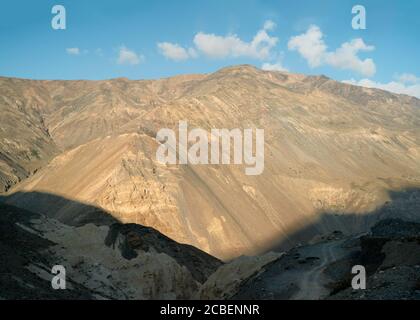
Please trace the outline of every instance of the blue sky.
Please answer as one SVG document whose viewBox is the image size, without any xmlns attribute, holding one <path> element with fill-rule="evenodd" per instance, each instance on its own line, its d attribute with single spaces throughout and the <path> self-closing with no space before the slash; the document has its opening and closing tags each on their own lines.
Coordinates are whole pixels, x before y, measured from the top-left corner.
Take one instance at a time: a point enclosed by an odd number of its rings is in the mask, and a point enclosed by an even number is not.
<svg viewBox="0 0 420 320">
<path fill-rule="evenodd" d="M 420 1 L 374 0 L 365 1 L 327 0 L 320 1 L 304 0 L 285 1 L 279 0 L 127 0 L 113 1 L 109 0 L 13 1 L 7 0 L 0 3 L 0 75 L 38 79 L 103 79 L 119 77 L 127 77 L 131 79 L 150 79 L 188 73 L 208 73 L 228 65 L 248 63 L 259 67 L 285 69 L 293 73 L 324 74 L 334 79 L 383 88 L 420 96 L 419 66 L 420 46 L 418 35 L 420 28 Z M 367 30 L 353 30 L 351 23 L 353 16 L 350 9 L 358 3 L 366 7 Z M 66 30 L 55 30 L 51 27 L 52 7 L 59 4 L 66 8 Z"/>
</svg>

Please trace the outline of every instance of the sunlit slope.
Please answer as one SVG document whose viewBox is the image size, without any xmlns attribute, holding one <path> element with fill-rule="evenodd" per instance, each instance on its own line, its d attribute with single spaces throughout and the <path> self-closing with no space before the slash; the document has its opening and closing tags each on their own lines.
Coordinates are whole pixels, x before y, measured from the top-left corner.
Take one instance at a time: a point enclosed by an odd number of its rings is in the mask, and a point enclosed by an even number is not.
<svg viewBox="0 0 420 320">
<path fill-rule="evenodd" d="M 24 88 L 41 87 L 46 97 L 39 108 L 53 143 L 61 148 L 60 154 L 30 178 L 18 184 L 10 193 L 9 202 L 27 208 L 38 208 L 37 198 L 29 198 L 21 191 L 42 191 L 56 194 L 102 207 L 124 222 L 135 222 L 153 227 L 178 241 L 193 244 L 217 256 L 225 258 L 263 250 L 283 240 L 316 219 L 322 213 L 346 214 L 370 212 L 390 199 L 386 191 L 420 185 L 420 101 L 414 98 L 339 83 L 324 77 L 312 77 L 275 72 L 265 72 L 249 66 L 237 66 L 223 69 L 213 74 L 185 76 L 153 81 L 133 81 L 122 79 L 95 82 L 83 81 L 64 81 L 38 82 L 21 80 Z M 246 176 L 245 165 L 165 166 L 157 163 L 155 153 L 158 145 L 155 139 L 157 131 L 164 127 L 177 130 L 178 120 L 187 120 L 190 128 L 200 127 L 206 130 L 213 128 L 259 128 L 265 130 L 265 170 L 260 176 Z M 76 208 L 61 208 L 59 204 L 48 208 L 49 213 L 68 223 L 81 221 Z M 366 228 L 362 218 L 352 224 L 320 226 L 322 232 L 337 228 L 350 232 Z"/>
</svg>

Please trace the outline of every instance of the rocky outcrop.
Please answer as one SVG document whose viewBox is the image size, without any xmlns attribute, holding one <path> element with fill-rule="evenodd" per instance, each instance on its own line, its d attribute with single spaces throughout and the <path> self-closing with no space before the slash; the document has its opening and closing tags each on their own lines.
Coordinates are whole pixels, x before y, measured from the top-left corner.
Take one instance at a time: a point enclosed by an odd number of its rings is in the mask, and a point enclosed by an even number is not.
<svg viewBox="0 0 420 320">
<path fill-rule="evenodd" d="M 381 221 L 372 228 L 371 233 L 360 238 L 360 252 L 352 257 L 345 259 L 351 262 L 346 271 L 347 277 L 341 279 L 342 288 L 338 287 L 336 281 L 336 289 L 331 298 L 336 299 L 390 299 L 394 300 L 407 299 L 420 299 L 420 289 L 418 286 L 420 279 L 420 223 L 404 221 L 400 219 L 387 219 Z M 350 272 L 352 266 L 357 264 L 365 266 L 367 273 L 367 285 L 366 290 L 353 290 L 350 286 L 351 281 Z M 335 268 L 332 265 L 329 272 Z"/>
<path fill-rule="evenodd" d="M 69 226 L 42 215 L 6 205 L 0 203 L 0 253 L 3 258 L 0 263 L 0 290 L 2 298 L 7 299 L 189 299 L 195 296 L 202 282 L 222 263 L 218 260 L 195 248 L 172 241 L 155 230 L 136 225 L 124 225 L 118 224 L 112 226 L 88 224 L 78 227 Z M 54 265 L 63 265 L 66 271 L 66 290 L 54 290 L 51 286 L 52 275 L 51 270 Z"/>
<path fill-rule="evenodd" d="M 216 272 L 212 274 L 199 290 L 197 297 L 198 299 L 213 300 L 227 299 L 233 297 L 238 291 L 241 285 L 249 279 L 265 271 L 265 267 L 279 259 L 283 255 L 279 253 L 271 252 L 264 255 L 251 257 L 245 256 L 240 257 L 218 268 Z"/>
<path fill-rule="evenodd" d="M 105 241 L 106 246 L 120 249 L 122 256 L 127 259 L 135 259 L 138 255 L 137 251 L 156 253 L 163 253 L 171 257 L 180 265 L 186 267 L 197 282 L 202 283 L 222 265 L 221 261 L 192 246 L 178 243 L 160 233 L 154 229 L 134 224 L 115 224 L 111 226 Z"/>
</svg>

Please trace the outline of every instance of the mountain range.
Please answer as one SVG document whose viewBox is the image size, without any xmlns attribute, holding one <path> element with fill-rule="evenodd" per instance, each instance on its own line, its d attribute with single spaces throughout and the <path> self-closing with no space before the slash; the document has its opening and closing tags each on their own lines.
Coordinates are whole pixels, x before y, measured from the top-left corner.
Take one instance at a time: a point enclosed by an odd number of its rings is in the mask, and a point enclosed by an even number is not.
<svg viewBox="0 0 420 320">
<path fill-rule="evenodd" d="M 66 225 L 79 228 L 91 223 L 109 226 L 116 222 L 149 227 L 178 242 L 190 245 L 225 261 L 244 255 L 261 254 L 273 249 L 286 250 L 322 234 L 338 231 L 348 234 L 368 231 L 378 220 L 395 216 L 395 210 L 378 215 L 369 214 L 391 202 L 393 193 L 420 186 L 420 100 L 413 97 L 341 83 L 323 76 L 313 76 L 261 70 L 248 65 L 225 67 L 212 74 L 184 75 L 158 80 L 131 80 L 123 78 L 99 81 L 28 80 L 2 77 L 0 81 L 0 178 L 1 201 L 6 205 L 44 215 Z M 265 130 L 265 171 L 259 176 L 246 176 L 243 165 L 162 165 L 156 159 L 156 133 L 163 128 L 176 129 L 181 120 L 187 120 L 190 126 L 207 130 L 214 128 L 261 128 Z M 398 218 L 418 219 L 419 211 L 408 209 L 398 211 Z M 107 212 L 110 216 L 98 214 L 98 210 Z"/>
</svg>

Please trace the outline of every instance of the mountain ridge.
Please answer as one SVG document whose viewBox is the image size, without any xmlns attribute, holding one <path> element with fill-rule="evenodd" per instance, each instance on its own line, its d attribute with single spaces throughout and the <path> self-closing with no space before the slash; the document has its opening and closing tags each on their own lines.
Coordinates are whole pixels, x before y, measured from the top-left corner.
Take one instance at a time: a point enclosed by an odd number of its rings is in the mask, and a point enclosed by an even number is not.
<svg viewBox="0 0 420 320">
<path fill-rule="evenodd" d="M 39 191 L 54 193 L 67 198 L 99 206 L 125 223 L 135 222 L 153 227 L 177 241 L 191 244 L 220 258 L 227 259 L 240 255 L 262 252 L 275 241 L 281 241 L 316 218 L 319 213 L 327 210 L 341 214 L 369 212 L 389 200 L 387 191 L 419 186 L 420 179 L 420 100 L 375 89 L 369 89 L 342 83 L 320 76 L 308 76 L 262 70 L 243 65 L 224 68 L 212 74 L 179 76 L 157 80 L 134 80 L 118 79 L 98 81 L 25 80 L 0 78 L 0 107 L 8 112 L 0 120 L 4 129 L 0 133 L 1 152 L 0 181 L 10 204 L 26 208 L 37 207 L 35 200 L 22 198 L 22 192 Z M 209 130 L 213 128 L 263 128 L 265 132 L 265 172 L 260 176 L 251 178 L 244 175 L 242 166 L 204 166 L 162 166 L 154 159 L 157 146 L 156 133 L 162 128 L 176 128 L 179 120 L 187 120 L 190 126 Z M 76 215 L 65 208 L 53 207 L 46 210 L 53 217 L 69 223 Z M 355 226 L 342 229 L 365 229 L 370 226 Z"/>
</svg>

